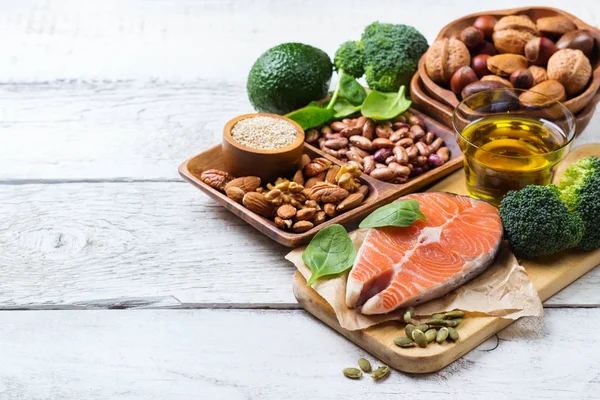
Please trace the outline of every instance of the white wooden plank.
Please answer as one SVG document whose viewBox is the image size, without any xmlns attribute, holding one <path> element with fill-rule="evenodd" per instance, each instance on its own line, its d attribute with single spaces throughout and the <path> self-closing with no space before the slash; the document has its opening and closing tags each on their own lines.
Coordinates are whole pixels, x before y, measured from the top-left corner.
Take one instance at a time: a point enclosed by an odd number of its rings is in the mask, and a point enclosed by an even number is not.
<svg viewBox="0 0 600 400">
<path fill-rule="evenodd" d="M 423 375 L 408 375 L 393 371 L 387 380 L 375 384 L 368 376 L 359 381 L 350 381 L 342 376 L 341 368 L 355 365 L 359 357 L 366 356 L 378 365 L 373 358 L 302 311 L 167 310 L 163 311 L 60 311 L 0 313 L 0 335 L 2 339 L 0 371 L 0 399 L 191 399 L 341 399 L 345 398 L 372 399 L 399 397 L 436 397 L 470 399 L 542 398 L 551 399 L 595 398 L 600 388 L 600 345 L 598 337 L 589 333 L 600 330 L 600 310 L 580 309 L 548 310 L 544 320 L 528 319 L 517 322 L 490 340 L 438 373 Z M 583 321 L 586 329 L 572 329 Z"/>
<path fill-rule="evenodd" d="M 273 242 L 215 203 L 189 184 L 174 183 L 115 183 L 31 185 L 0 185 L 0 268 L 2 272 L 0 283 L 0 308 L 57 307 L 164 307 L 182 305 L 205 307 L 216 304 L 222 307 L 297 307 L 291 288 L 291 279 L 295 268 L 282 258 L 289 250 Z M 556 305 L 600 305 L 600 270 L 595 270 L 550 301 Z"/>
</svg>

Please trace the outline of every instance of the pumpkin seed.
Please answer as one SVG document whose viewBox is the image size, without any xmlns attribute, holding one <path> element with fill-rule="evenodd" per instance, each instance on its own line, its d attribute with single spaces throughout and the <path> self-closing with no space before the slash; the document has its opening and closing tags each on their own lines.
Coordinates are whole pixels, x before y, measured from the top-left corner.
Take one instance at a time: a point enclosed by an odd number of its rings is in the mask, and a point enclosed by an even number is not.
<svg viewBox="0 0 600 400">
<path fill-rule="evenodd" d="M 371 374 L 372 379 L 376 381 L 380 380 L 386 377 L 389 373 L 389 367 L 386 365 L 382 366 L 381 366 L 374 370 Z"/>
<path fill-rule="evenodd" d="M 456 341 L 459 339 L 459 335 L 458 331 L 454 328 L 452 327 L 448 327 L 448 336 L 452 341 Z"/>
<path fill-rule="evenodd" d="M 394 344 L 400 347 L 406 348 L 409 347 L 413 347 L 414 345 L 413 341 L 408 337 L 398 337 L 393 340 Z"/>
<path fill-rule="evenodd" d="M 445 314 L 439 313 L 441 314 L 435 314 L 430 318 L 433 319 L 445 319 Z"/>
<path fill-rule="evenodd" d="M 436 329 L 431 329 L 427 331 L 426 330 L 425 334 L 428 343 L 433 342 L 436 338 L 437 333 Z"/>
<path fill-rule="evenodd" d="M 410 323 L 414 317 L 415 315 L 415 310 L 413 307 L 409 307 L 404 313 L 403 318 L 405 323 Z"/>
<path fill-rule="evenodd" d="M 372 368 L 371 364 L 368 360 L 364 358 L 360 358 L 358 361 L 358 364 L 361 370 L 367 373 L 371 372 Z"/>
<path fill-rule="evenodd" d="M 439 319 L 431 319 L 426 322 L 426 324 L 434 326 L 447 326 L 446 323 L 448 321 L 441 319 L 437 318 Z"/>
<path fill-rule="evenodd" d="M 429 328 L 430 327 L 426 324 L 419 324 L 414 327 L 414 329 L 422 330 L 420 331 L 424 332 L 427 331 Z M 412 338 L 412 335 L 411 336 Z"/>
<path fill-rule="evenodd" d="M 423 348 L 427 347 L 428 341 L 426 335 L 420 330 L 416 329 L 414 330 L 413 331 L 412 336 L 413 340 L 417 343 L 418 346 Z"/>
<path fill-rule="evenodd" d="M 445 326 L 450 327 L 455 327 L 459 325 L 462 321 L 464 319 L 460 318 L 455 318 L 457 319 L 451 319 L 445 320 L 446 324 Z"/>
<path fill-rule="evenodd" d="M 353 379 L 359 379 L 361 378 L 363 374 L 359 369 L 355 368 L 344 368 L 342 371 L 344 375 L 348 378 Z"/>
<path fill-rule="evenodd" d="M 461 311 L 451 311 L 444 314 L 447 319 L 456 318 L 462 318 L 465 316 L 465 312 Z"/>
<path fill-rule="evenodd" d="M 437 333 L 436 337 L 435 339 L 437 343 L 441 343 L 445 341 L 449 334 L 449 328 L 445 327 L 442 327 Z M 453 329 L 455 328 L 450 328 Z"/>
<path fill-rule="evenodd" d="M 412 337 L 412 333 L 415 328 L 415 326 L 411 324 L 407 324 L 405 327 L 405 331 L 406 337 L 410 338 Z"/>
</svg>

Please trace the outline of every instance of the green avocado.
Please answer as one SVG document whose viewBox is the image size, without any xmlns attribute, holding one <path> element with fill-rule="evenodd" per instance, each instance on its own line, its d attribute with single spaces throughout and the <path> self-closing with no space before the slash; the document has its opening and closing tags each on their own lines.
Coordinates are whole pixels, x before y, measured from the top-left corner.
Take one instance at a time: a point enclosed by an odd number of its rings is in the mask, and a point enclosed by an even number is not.
<svg viewBox="0 0 600 400">
<path fill-rule="evenodd" d="M 321 99 L 327 96 L 330 81 L 333 69 L 332 63 L 328 55 L 323 51 L 312 46 L 300 43 L 284 43 L 269 49 L 257 59 L 250 71 L 247 83 L 247 90 L 250 102 L 257 111 L 279 114 L 285 114 L 305 106 L 312 101 Z"/>
</svg>

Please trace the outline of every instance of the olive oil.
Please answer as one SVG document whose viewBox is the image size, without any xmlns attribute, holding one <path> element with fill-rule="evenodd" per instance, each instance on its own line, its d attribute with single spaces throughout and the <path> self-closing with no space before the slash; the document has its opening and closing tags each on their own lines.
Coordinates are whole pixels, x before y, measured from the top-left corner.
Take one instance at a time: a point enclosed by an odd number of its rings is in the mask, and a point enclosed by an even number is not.
<svg viewBox="0 0 600 400">
<path fill-rule="evenodd" d="M 511 190 L 518 190 L 530 184 L 545 185 L 550 183 L 554 167 L 563 157 L 568 149 L 566 136 L 558 126 L 545 120 L 516 115 L 505 114 L 480 119 L 466 126 L 462 132 L 460 142 L 465 158 L 465 169 L 467 185 L 470 195 L 488 201 L 493 204 L 498 205 L 506 193 Z"/>
</svg>

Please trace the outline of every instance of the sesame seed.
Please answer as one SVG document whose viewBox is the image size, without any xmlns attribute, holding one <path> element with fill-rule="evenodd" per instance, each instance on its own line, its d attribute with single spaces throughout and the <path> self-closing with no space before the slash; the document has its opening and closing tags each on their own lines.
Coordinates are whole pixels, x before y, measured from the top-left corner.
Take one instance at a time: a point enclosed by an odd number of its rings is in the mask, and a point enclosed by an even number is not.
<svg viewBox="0 0 600 400">
<path fill-rule="evenodd" d="M 247 118 L 240 121 L 233 127 L 231 133 L 234 140 L 241 144 L 255 149 L 272 150 L 282 148 L 291 144 L 295 141 L 297 133 L 296 128 L 288 121 L 266 116 L 258 116 Z"/>
</svg>

